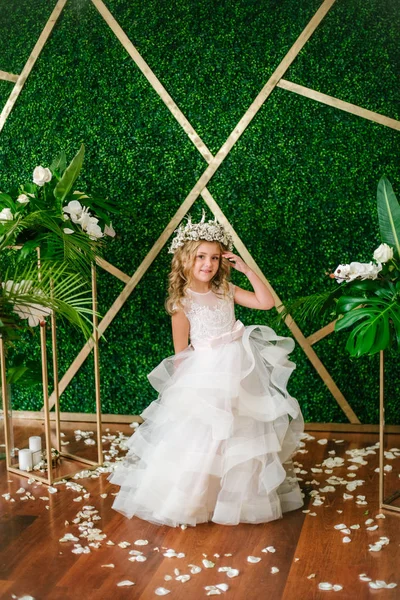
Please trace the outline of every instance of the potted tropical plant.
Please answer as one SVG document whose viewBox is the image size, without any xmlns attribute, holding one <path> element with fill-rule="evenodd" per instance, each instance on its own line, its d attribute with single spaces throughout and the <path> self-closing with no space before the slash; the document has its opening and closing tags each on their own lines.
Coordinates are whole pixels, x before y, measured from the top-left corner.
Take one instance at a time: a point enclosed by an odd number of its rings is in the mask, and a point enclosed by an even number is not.
<svg viewBox="0 0 400 600">
<path fill-rule="evenodd" d="M 350 330 L 346 345 L 346 349 L 352 357 L 371 355 L 391 347 L 400 347 L 400 206 L 388 178 L 382 177 L 378 184 L 377 195 L 377 207 L 380 232 L 382 243 L 373 254 L 373 259 L 368 263 L 352 262 L 348 264 L 340 264 L 330 276 L 339 284 L 335 289 L 301 298 L 286 306 L 280 315 L 282 319 L 289 314 L 297 321 L 302 322 L 313 320 L 322 313 L 329 313 L 336 318 L 335 331 Z"/>
<path fill-rule="evenodd" d="M 23 329 L 45 323 L 46 318 L 52 311 L 80 329 L 87 338 L 92 334 L 91 284 L 90 279 L 91 265 L 101 252 L 105 236 L 114 236 L 110 214 L 117 212 L 110 202 L 74 189 L 74 185 L 82 167 L 84 156 L 84 145 L 68 165 L 64 151 L 47 167 L 37 166 L 33 172 L 33 181 L 22 183 L 5 193 L 0 192 L 0 333 L 9 346 Z M 15 357 L 14 363 L 9 369 L 9 377 L 15 382 L 23 373 L 28 380 L 28 360 L 21 364 L 21 357 Z"/>
</svg>

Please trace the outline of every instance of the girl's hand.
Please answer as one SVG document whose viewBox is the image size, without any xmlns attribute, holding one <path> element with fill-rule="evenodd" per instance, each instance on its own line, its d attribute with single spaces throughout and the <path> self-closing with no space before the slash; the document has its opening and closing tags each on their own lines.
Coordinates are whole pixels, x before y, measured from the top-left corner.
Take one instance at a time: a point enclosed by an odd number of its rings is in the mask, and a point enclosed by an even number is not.
<svg viewBox="0 0 400 600">
<path fill-rule="evenodd" d="M 231 252 L 224 252 L 223 254 L 222 252 L 222 257 L 227 259 L 231 263 L 232 267 L 246 275 L 251 272 L 251 270 L 245 262 L 238 256 Z"/>
</svg>

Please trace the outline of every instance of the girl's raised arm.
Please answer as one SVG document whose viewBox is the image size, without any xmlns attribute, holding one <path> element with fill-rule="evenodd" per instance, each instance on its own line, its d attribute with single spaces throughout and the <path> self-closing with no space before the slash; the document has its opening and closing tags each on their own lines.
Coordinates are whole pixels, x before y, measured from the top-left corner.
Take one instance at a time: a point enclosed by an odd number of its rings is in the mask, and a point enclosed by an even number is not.
<svg viewBox="0 0 400 600">
<path fill-rule="evenodd" d="M 247 291 L 235 285 L 235 290 L 234 299 L 237 304 L 250 308 L 262 310 L 270 310 L 275 304 L 275 302 L 272 295 L 265 284 L 261 280 L 240 257 L 230 252 L 224 252 L 222 256 L 230 261 L 231 265 L 237 270 L 245 274 L 249 280 L 253 288 L 253 292 Z"/>
<path fill-rule="evenodd" d="M 188 347 L 189 337 L 189 322 L 183 310 L 177 310 L 171 317 L 173 342 L 175 353 L 176 354 L 184 350 Z"/>
</svg>

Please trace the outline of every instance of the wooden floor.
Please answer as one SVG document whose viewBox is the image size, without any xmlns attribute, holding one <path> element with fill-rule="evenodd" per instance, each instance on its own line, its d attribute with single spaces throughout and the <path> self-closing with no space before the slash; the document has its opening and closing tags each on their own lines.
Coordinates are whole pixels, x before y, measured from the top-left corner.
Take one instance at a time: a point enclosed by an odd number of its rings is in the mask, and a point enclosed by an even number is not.
<svg viewBox="0 0 400 600">
<path fill-rule="evenodd" d="M 228 584 L 230 589 L 220 594 L 231 600 L 307 600 L 330 597 L 350 600 L 379 597 L 391 600 L 400 599 L 400 514 L 385 512 L 386 518 L 375 518 L 378 514 L 378 454 L 372 452 L 361 458 L 368 464 L 352 463 L 346 451 L 373 447 L 378 440 L 375 434 L 336 434 L 324 432 L 312 434 L 315 439 L 305 440 L 305 453 L 296 453 L 301 484 L 306 491 L 305 509 L 286 514 L 283 519 L 262 525 L 240 525 L 235 527 L 207 524 L 185 530 L 154 526 L 138 519 L 128 520 L 111 510 L 114 494 L 119 489 L 108 483 L 106 473 L 95 479 L 86 478 L 71 481 L 84 486 L 84 490 L 72 490 L 62 483 L 52 495 L 46 486 L 6 472 L 4 459 L 0 463 L 0 598 L 20 598 L 27 594 L 38 600 L 103 600 L 136 599 L 147 600 L 157 598 L 155 591 L 159 586 L 170 590 L 169 598 L 177 600 L 196 600 L 207 596 L 205 586 Z M 72 522 L 84 510 L 101 519 L 94 520 L 94 527 L 107 536 L 94 547 L 84 538 L 68 542 L 59 542 L 67 532 L 79 538 L 79 525 Z M 327 479 L 334 476 L 364 482 L 354 491 L 347 491 L 344 485 L 334 486 L 335 491 L 320 492 L 323 504 L 314 506 L 315 497 L 309 492 L 328 486 Z M 75 441 L 73 430 L 90 430 L 88 423 L 63 425 L 68 451 L 78 447 L 92 453 L 94 448 Z M 41 431 L 41 422 L 15 428 L 15 445 L 22 447 L 29 436 Z M 394 468 L 386 475 L 389 491 L 399 487 L 399 456 L 387 462 Z M 397 588 L 374 591 L 358 576 L 364 573 L 372 579 L 398 584 Z M 361 526 L 350 530 L 351 543 L 343 543 L 344 534 L 333 526 L 341 524 Z M 344 466 L 330 468 L 321 465 L 323 460 L 336 456 L 345 459 Z M 369 552 L 369 546 L 383 536 L 390 539 L 380 552 Z M 344 586 L 340 591 L 318 591 L 321 581 Z M 140 550 L 147 559 L 142 562 L 130 562 L 131 550 Z M 224 566 L 239 570 L 239 576 L 231 578 L 217 569 Z M 73 554 L 74 542 L 90 548 L 89 554 Z M 182 558 L 162 556 L 167 548 L 185 554 Z M 110 426 L 111 433 L 120 430 L 130 435 L 132 431 L 128 426 Z M 399 435 L 388 438 L 388 448 L 400 446 Z M 201 573 L 191 574 L 189 564 L 202 567 Z M 207 558 L 216 564 L 211 568 L 204 568 L 202 561 Z M 131 580 L 135 586 L 117 587 L 118 582 Z M 190 573 L 190 580 L 183 583 L 174 578 Z M 261 557 L 259 563 L 248 563 L 247 556 Z M 358 494 L 365 497 L 366 504 L 356 504 Z M 148 540 L 148 545 L 134 545 L 135 540 Z M 272 545 L 276 552 L 261 552 Z M 322 438 L 329 440 L 325 445 L 317 442 Z M 377 524 L 375 532 L 365 528 Z M 120 547 L 120 542 L 129 542 L 130 546 Z M 343 492 L 353 496 L 345 501 Z M 360 467 L 355 470 L 347 469 L 353 465 Z M 323 472 L 311 472 L 312 467 Z M 272 574 L 272 567 L 280 570 Z"/>
</svg>

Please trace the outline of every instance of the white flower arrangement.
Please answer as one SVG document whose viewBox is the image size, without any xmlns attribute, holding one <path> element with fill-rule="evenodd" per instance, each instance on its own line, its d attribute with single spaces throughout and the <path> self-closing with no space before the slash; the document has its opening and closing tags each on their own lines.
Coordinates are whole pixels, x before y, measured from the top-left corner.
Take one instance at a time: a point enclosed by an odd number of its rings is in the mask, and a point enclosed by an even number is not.
<svg viewBox="0 0 400 600">
<path fill-rule="evenodd" d="M 370 279 L 375 281 L 382 270 L 382 265 L 393 259 L 393 249 L 387 243 L 383 243 L 373 252 L 373 257 L 376 262 L 376 264 L 371 261 L 370 263 L 351 262 L 350 264 L 340 264 L 332 274 L 338 283 L 345 281 L 350 282 L 357 279 L 362 280 Z"/>
<path fill-rule="evenodd" d="M 33 183 L 26 183 L 19 186 L 18 193 L 16 197 L 0 192 L 0 227 L 9 221 L 13 221 L 33 211 L 43 210 L 52 216 L 79 226 L 81 231 L 85 232 L 91 241 L 96 241 L 105 236 L 115 237 L 115 232 L 107 214 L 115 209 L 107 202 L 99 198 L 94 198 L 80 191 L 72 191 L 72 187 L 78 175 L 82 165 L 84 154 L 84 147 L 81 148 L 68 167 L 67 165 L 64 152 L 53 162 L 50 168 L 39 165 L 33 171 L 32 179 Z M 71 235 L 80 230 L 73 226 L 61 228 L 65 235 Z M 49 207 L 49 199 L 53 199 L 53 206 Z"/>
</svg>

